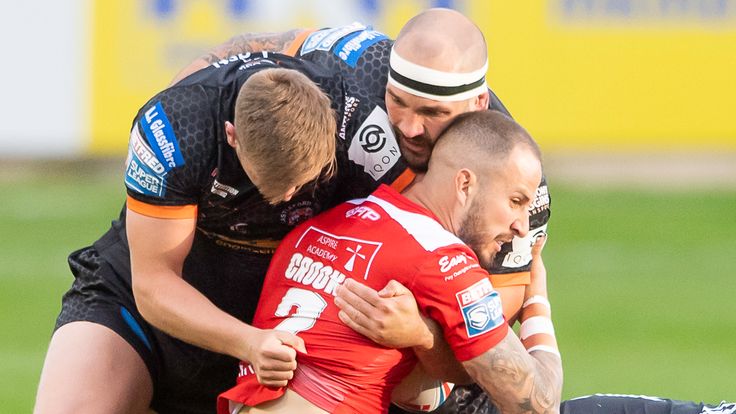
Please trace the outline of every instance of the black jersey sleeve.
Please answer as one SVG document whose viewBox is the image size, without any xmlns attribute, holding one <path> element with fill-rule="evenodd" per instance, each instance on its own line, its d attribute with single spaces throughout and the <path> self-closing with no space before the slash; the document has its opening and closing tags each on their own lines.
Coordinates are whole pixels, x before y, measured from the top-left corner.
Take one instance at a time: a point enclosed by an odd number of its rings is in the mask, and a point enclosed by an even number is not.
<svg viewBox="0 0 736 414">
<path fill-rule="evenodd" d="M 217 124 L 211 104 L 213 92 L 201 86 L 190 85 L 172 87 L 158 94 L 139 111 L 131 130 L 125 174 L 125 183 L 129 197 L 148 204 L 166 206 L 173 206 L 197 204 L 204 184 L 210 172 L 207 167 L 214 164 L 213 158 L 216 157 L 216 129 L 224 127 Z"/>
<path fill-rule="evenodd" d="M 495 110 L 505 114 L 511 117 L 513 117 L 508 110 L 494 92 L 494 91 L 489 88 L 488 93 L 489 91 L 489 109 Z"/>
</svg>

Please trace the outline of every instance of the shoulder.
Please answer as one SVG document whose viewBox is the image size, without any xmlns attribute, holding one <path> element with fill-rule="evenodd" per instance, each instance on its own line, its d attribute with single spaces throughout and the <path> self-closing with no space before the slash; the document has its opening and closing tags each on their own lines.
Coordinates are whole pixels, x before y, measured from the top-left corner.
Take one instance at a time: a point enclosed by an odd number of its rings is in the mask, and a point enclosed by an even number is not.
<svg viewBox="0 0 736 414">
<path fill-rule="evenodd" d="M 341 64 L 349 68 L 356 68 L 368 63 L 362 59 L 373 61 L 377 57 L 382 59 L 384 55 L 388 56 L 392 42 L 387 35 L 359 22 L 355 22 L 348 25 L 321 29 L 310 33 L 301 44 L 297 51 L 297 56 L 312 60 L 318 60 L 324 63 Z"/>
</svg>

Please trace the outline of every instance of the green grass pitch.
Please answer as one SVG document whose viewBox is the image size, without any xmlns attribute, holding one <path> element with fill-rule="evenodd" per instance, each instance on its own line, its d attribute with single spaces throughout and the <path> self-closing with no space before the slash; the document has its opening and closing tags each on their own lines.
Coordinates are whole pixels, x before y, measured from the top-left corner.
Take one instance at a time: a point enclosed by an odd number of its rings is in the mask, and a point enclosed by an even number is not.
<svg viewBox="0 0 736 414">
<path fill-rule="evenodd" d="M 598 392 L 644 394 L 710 402 L 736 399 L 736 191 L 706 190 L 655 192 L 580 189 L 555 182 L 550 176 L 553 212 L 545 254 L 554 319 L 565 368 L 564 398 Z M 68 252 L 91 243 L 104 232 L 119 211 L 124 195 L 121 179 L 111 174 L 79 174 L 49 170 L 44 177 L 33 175 L 17 178 L 0 177 L 0 333 L 0 412 L 21 413 L 31 412 L 42 362 L 63 292 L 73 280 L 65 262 Z M 119 163 L 111 163 L 110 170 L 121 170 Z"/>
</svg>

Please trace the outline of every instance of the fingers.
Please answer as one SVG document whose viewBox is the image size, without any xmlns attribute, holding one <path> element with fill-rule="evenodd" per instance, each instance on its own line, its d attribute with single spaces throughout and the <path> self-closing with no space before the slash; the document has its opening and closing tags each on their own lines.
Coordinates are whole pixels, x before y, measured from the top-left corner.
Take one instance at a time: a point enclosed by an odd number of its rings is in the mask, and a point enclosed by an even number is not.
<svg viewBox="0 0 736 414">
<path fill-rule="evenodd" d="M 284 360 L 285 351 L 273 354 L 264 354 L 262 359 L 257 364 L 253 364 L 258 380 L 262 385 L 279 387 L 287 385 L 288 381 L 292 379 L 297 365 L 296 359 Z M 295 354 L 294 349 L 285 346 L 282 348 L 288 348 L 291 352 Z"/>
<path fill-rule="evenodd" d="M 346 325 L 358 333 L 370 338 L 371 329 L 358 322 L 359 320 L 365 323 L 366 319 L 363 315 L 357 314 L 349 315 L 348 311 L 340 310 L 338 314 L 339 319 Z M 337 304 L 337 298 L 336 301 Z"/>
<path fill-rule="evenodd" d="M 352 304 L 352 303 L 360 301 L 373 305 L 378 302 L 380 298 L 378 294 L 374 289 L 352 279 L 347 279 L 337 290 L 337 296 L 347 301 Z M 342 296 L 344 292 L 345 296 Z"/>
<path fill-rule="evenodd" d="M 299 352 L 307 353 L 305 346 L 304 340 L 300 337 L 286 332 L 281 332 L 279 336 L 278 336 L 282 343 Z"/>
<path fill-rule="evenodd" d="M 266 340 L 266 344 L 271 344 L 262 350 L 256 359 L 252 363 L 259 382 L 263 385 L 277 387 L 286 386 L 289 380 L 293 379 L 293 373 L 297 366 L 296 356 L 297 351 L 306 352 L 303 339 L 291 333 L 280 331 L 272 331 L 268 333 L 271 339 Z"/>
<path fill-rule="evenodd" d="M 406 294 L 411 294 L 410 290 L 403 285 L 399 282 L 392 279 L 387 284 L 382 290 L 378 292 L 378 295 L 383 298 L 391 297 Z"/>
<path fill-rule="evenodd" d="M 274 367 L 268 366 L 260 367 L 255 370 L 257 376 L 258 382 L 266 386 L 281 387 L 287 385 L 289 380 L 293 378 L 296 365 L 294 362 L 294 369 L 282 369 L 279 367 Z"/>
<path fill-rule="evenodd" d="M 532 246 L 532 253 L 533 259 L 538 258 L 541 254 L 543 248 L 546 243 L 547 237 L 547 235 L 548 234 L 544 233 L 537 236 Z"/>
<path fill-rule="evenodd" d="M 354 320 L 358 318 L 369 318 L 373 314 L 375 305 L 379 303 L 381 299 L 378 295 L 376 291 L 366 286 L 352 280 L 348 279 L 345 283 L 336 290 L 336 296 L 334 302 L 342 311 L 346 312 L 349 317 Z"/>
</svg>

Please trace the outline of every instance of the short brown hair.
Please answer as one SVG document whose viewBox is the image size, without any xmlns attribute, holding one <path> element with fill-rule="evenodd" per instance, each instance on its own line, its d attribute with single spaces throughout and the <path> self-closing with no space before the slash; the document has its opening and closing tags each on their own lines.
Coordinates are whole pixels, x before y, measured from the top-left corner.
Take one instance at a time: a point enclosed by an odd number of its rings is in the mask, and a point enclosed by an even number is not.
<svg viewBox="0 0 736 414">
<path fill-rule="evenodd" d="M 433 162 L 443 162 L 458 167 L 472 167 L 478 169 L 485 169 L 502 168 L 514 148 L 521 146 L 527 147 L 537 160 L 542 161 L 542 156 L 538 145 L 525 129 L 508 116 L 495 110 L 470 111 L 459 115 L 458 114 L 438 138 L 430 158 L 430 169 Z"/>
<path fill-rule="evenodd" d="M 317 178 L 322 174 L 329 175 L 334 174 L 336 144 L 335 140 L 337 120 L 329 99 L 312 80 L 295 70 L 279 68 L 261 70 L 253 75 L 242 85 L 236 101 L 234 123 L 238 140 L 238 147 L 249 163 L 258 173 L 258 188 L 264 198 L 273 203 L 280 201 L 285 193 L 294 186 L 298 187 Z"/>
</svg>

